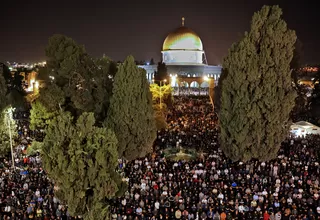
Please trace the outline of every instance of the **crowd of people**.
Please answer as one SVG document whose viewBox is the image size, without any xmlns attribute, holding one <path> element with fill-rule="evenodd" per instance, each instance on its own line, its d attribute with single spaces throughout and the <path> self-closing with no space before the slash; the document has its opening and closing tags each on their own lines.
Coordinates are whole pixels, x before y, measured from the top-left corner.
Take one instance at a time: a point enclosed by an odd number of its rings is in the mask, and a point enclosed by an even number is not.
<svg viewBox="0 0 320 220">
<path fill-rule="evenodd" d="M 307 220 L 320 219 L 320 203 L 319 194 L 320 168 L 319 164 L 320 152 L 319 146 L 320 137 L 315 135 L 302 138 L 289 137 L 283 144 L 276 159 L 268 162 L 251 161 L 246 163 L 240 162 L 233 162 L 226 158 L 219 148 L 218 137 L 217 117 L 213 112 L 212 106 L 207 96 L 190 98 L 180 96 L 175 98 L 174 106 L 168 114 L 168 125 L 166 130 L 159 131 L 154 146 L 154 152 L 146 157 L 129 162 L 119 159 L 119 168 L 124 174 L 129 185 L 128 190 L 121 198 L 115 199 L 111 209 L 113 220 L 124 220 L 135 219 L 142 220 L 179 219 L 192 220 L 261 219 L 265 220 L 296 219 Z M 25 151 L 32 140 L 42 135 L 42 131 L 31 132 L 28 127 L 28 121 L 20 119 L 18 123 L 20 144 L 15 148 L 15 161 L 16 169 L 11 168 L 10 157 L 0 158 L 0 220 L 59 219 L 59 220 L 80 219 L 80 217 L 72 217 L 68 214 L 67 207 L 61 203 L 54 195 L 54 185 L 50 182 L 41 166 L 41 158 L 37 154 L 33 156 L 26 156 Z M 167 160 L 165 153 L 165 149 L 178 147 L 186 149 L 195 149 L 200 156 L 193 160 Z M 21 115 L 28 117 L 27 112 Z"/>
<path fill-rule="evenodd" d="M 174 95 L 177 96 L 205 96 L 209 94 L 209 87 L 200 87 L 202 88 L 194 87 L 183 87 L 177 88 L 179 87 L 174 87 L 173 92 Z"/>
<path fill-rule="evenodd" d="M 15 160 L 14 162 L 15 166 L 13 169 L 11 157 L 6 156 L 2 158 L 0 154 L 0 220 L 43 220 L 64 220 L 81 219 L 77 217 L 72 217 L 68 214 L 66 205 L 60 204 L 60 202 L 54 195 L 54 185 L 48 178 L 45 171 L 41 168 L 41 159 L 38 153 L 32 156 L 27 156 L 26 151 L 32 140 L 43 136 L 43 132 L 39 130 L 33 131 L 29 130 L 29 124 L 28 120 L 29 114 L 28 112 L 17 112 L 12 116 L 16 120 L 18 136 L 16 142 L 19 143 L 15 148 L 14 156 Z"/>
<path fill-rule="evenodd" d="M 218 137 L 217 119 L 212 112 L 212 106 L 207 98 L 192 100 L 181 97 L 175 99 L 175 107 L 168 116 L 168 128 L 164 131 L 159 132 L 155 145 L 155 150 L 152 155 L 128 163 L 120 161 L 125 173 L 128 178 L 129 190 L 122 198 L 117 199 L 113 207 L 113 218 L 117 220 L 134 219 L 150 220 L 167 219 L 196 219 L 200 220 L 211 219 L 219 220 L 232 219 L 262 219 L 266 220 L 295 219 L 309 220 L 320 219 L 319 183 L 320 179 L 319 154 L 320 136 L 309 136 L 305 138 L 288 138 L 283 144 L 277 159 L 267 162 L 251 161 L 247 163 L 238 162 L 234 163 L 226 158 L 219 148 Z M 198 159 L 190 161 L 171 161 L 166 159 L 164 149 L 177 146 L 177 143 L 184 148 L 193 148 L 202 153 Z"/>
</svg>

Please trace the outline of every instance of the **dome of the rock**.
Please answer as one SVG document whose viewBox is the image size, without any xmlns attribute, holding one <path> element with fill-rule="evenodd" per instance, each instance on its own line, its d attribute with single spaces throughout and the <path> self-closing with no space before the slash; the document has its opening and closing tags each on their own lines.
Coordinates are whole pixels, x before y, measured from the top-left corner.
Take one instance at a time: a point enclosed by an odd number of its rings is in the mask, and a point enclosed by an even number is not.
<svg viewBox="0 0 320 220">
<path fill-rule="evenodd" d="M 163 44 L 163 48 L 162 49 L 163 51 L 174 50 L 185 50 L 202 51 L 203 47 L 202 42 L 200 38 L 195 32 L 188 28 L 184 26 L 182 26 L 176 29 L 167 36 Z"/>
</svg>

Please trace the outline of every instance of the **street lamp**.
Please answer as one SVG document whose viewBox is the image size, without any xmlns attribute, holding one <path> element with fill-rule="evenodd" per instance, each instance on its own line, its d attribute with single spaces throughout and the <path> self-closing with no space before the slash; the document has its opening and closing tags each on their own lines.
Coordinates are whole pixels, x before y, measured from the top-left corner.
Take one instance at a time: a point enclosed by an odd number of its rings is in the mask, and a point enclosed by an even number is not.
<svg viewBox="0 0 320 220">
<path fill-rule="evenodd" d="M 177 74 L 173 75 L 170 74 L 171 82 L 171 87 L 175 88 L 177 81 Z M 179 84 L 178 86 L 178 94 L 179 92 Z"/>
<path fill-rule="evenodd" d="M 12 115 L 14 110 L 11 106 L 7 111 L 6 113 L 8 114 L 7 117 L 8 128 L 10 143 L 11 152 L 12 162 L 12 166 L 14 170 L 15 168 L 14 154 L 13 149 L 12 137 L 11 128 L 11 121 L 13 120 L 13 116 Z"/>
<path fill-rule="evenodd" d="M 171 86 L 174 87 L 175 87 L 176 82 L 177 80 L 177 76 L 176 75 L 172 75 L 170 76 L 171 80 Z"/>
</svg>

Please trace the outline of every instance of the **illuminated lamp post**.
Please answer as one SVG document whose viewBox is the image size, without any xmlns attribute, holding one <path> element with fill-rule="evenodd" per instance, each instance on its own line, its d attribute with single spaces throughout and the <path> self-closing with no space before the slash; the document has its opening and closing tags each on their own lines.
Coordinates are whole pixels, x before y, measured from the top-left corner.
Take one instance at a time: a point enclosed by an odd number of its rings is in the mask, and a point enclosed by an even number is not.
<svg viewBox="0 0 320 220">
<path fill-rule="evenodd" d="M 170 73 L 171 82 L 171 86 L 174 87 L 175 87 L 177 80 L 177 75 L 171 75 Z M 178 95 L 179 93 L 179 84 L 178 86 Z"/>
<path fill-rule="evenodd" d="M 208 82 L 208 87 L 209 89 L 210 82 L 210 78 L 208 76 L 204 76 L 203 79 L 204 81 Z M 209 92 L 208 93 L 209 95 Z"/>
<path fill-rule="evenodd" d="M 6 114 L 7 112 L 7 116 L 8 130 L 10 142 L 12 164 L 12 168 L 15 169 L 15 163 L 14 159 L 13 144 L 12 140 L 11 125 L 11 121 L 13 120 L 13 116 L 12 115 L 14 110 L 11 106 L 7 111 Z"/>
</svg>

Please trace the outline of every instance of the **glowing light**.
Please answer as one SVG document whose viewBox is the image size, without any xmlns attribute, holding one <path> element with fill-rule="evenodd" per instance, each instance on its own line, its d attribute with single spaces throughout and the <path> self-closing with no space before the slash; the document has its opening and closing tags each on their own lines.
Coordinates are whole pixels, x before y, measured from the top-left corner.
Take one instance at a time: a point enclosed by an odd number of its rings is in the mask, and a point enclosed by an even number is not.
<svg viewBox="0 0 320 220">
<path fill-rule="evenodd" d="M 39 89 L 39 82 L 37 81 L 35 81 L 35 87 L 34 85 L 35 89 Z"/>
<path fill-rule="evenodd" d="M 172 76 L 171 77 L 171 86 L 174 87 L 175 87 L 177 79 L 176 75 Z"/>
<path fill-rule="evenodd" d="M 31 79 L 30 81 L 29 88 L 28 86 L 27 91 L 33 91 L 34 87 L 35 79 Z"/>
<path fill-rule="evenodd" d="M 204 76 L 203 78 L 205 81 L 209 81 L 209 80 L 208 76 Z"/>
<path fill-rule="evenodd" d="M 181 49 L 190 50 L 198 50 L 202 51 L 203 50 L 203 46 L 200 38 L 195 32 L 188 28 L 184 27 L 180 27 L 168 35 L 164 42 L 163 47 L 163 51 L 170 50 L 177 50 Z"/>
</svg>

